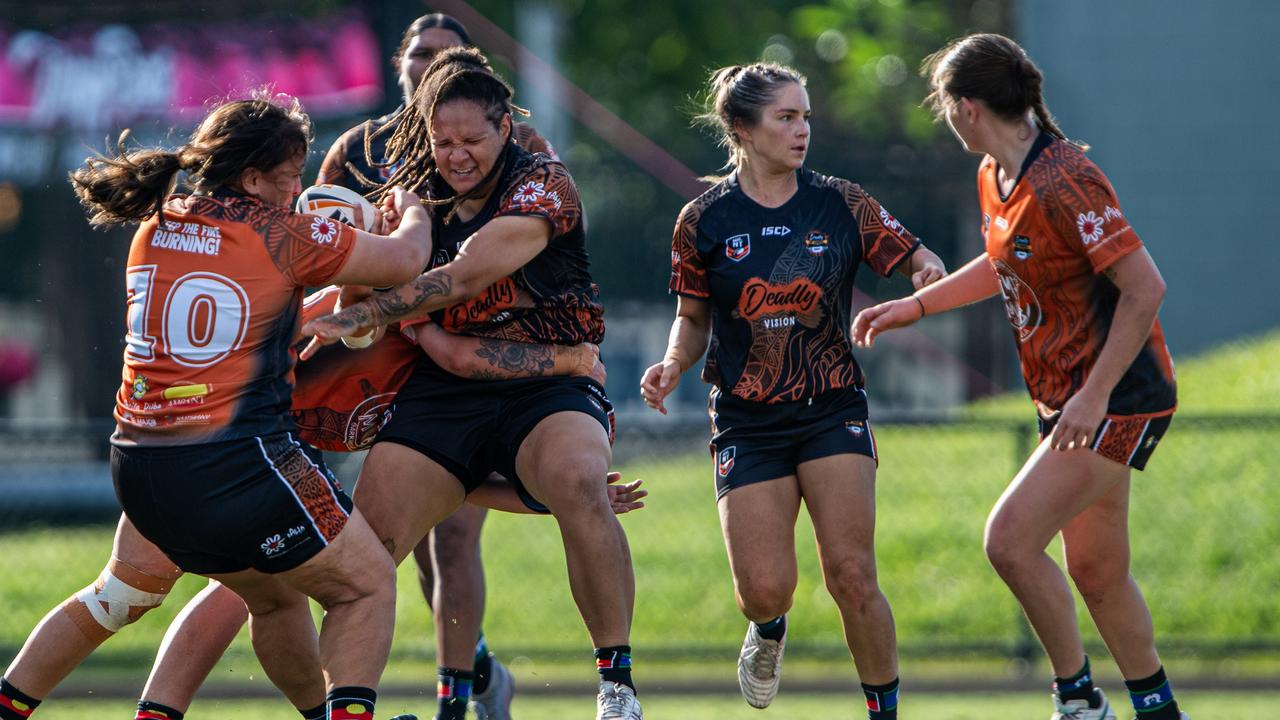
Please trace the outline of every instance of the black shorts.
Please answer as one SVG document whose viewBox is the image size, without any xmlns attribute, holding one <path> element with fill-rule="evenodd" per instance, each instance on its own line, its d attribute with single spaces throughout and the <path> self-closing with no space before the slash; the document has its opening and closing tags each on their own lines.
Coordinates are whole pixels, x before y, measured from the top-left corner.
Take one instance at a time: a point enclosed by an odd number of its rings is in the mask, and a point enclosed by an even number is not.
<svg viewBox="0 0 1280 720">
<path fill-rule="evenodd" d="M 117 496 L 129 520 L 184 571 L 206 575 L 235 572 L 251 568 L 271 574 L 296 568 L 323 550 L 344 528 L 353 504 L 324 464 L 320 452 L 296 440 L 290 432 L 206 444 L 163 447 L 113 446 L 111 452 L 112 474 Z"/>
<path fill-rule="evenodd" d="M 790 402 L 762 403 L 742 400 L 713 388 L 708 402 L 713 434 L 710 446 L 715 462 L 715 479 L 718 499 L 734 488 L 796 474 L 797 465 L 807 461 L 839 454 L 858 454 L 877 459 L 875 440 L 870 426 L 865 390 L 852 388 L 834 390 L 810 399 Z"/>
<path fill-rule="evenodd" d="M 1107 415 L 1097 429 L 1094 441 L 1090 449 L 1106 458 L 1142 471 L 1171 423 L 1172 412 L 1160 415 Z M 1041 440 L 1048 438 L 1056 425 L 1061 413 L 1056 413 L 1049 418 L 1037 415 Z"/>
<path fill-rule="evenodd" d="M 374 442 L 391 442 L 411 448 L 437 463 L 457 478 L 469 494 L 494 471 L 509 479 L 530 509 L 545 510 L 525 489 L 515 471 L 515 458 L 523 441 L 538 423 L 554 413 L 566 411 L 584 412 L 597 420 L 613 441 L 613 408 L 600 385 L 587 377 L 542 377 L 494 381 L 461 379 L 423 362 L 396 395 L 390 420 Z"/>
</svg>

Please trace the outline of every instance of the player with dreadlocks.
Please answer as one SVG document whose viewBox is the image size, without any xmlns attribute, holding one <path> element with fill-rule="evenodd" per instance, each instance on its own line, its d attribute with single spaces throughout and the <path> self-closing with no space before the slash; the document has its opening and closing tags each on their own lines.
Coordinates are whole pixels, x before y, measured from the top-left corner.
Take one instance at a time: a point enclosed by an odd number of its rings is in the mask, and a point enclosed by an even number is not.
<svg viewBox="0 0 1280 720">
<path fill-rule="evenodd" d="M 386 184 L 419 189 L 434 210 L 433 236 L 447 258 L 416 280 L 309 323 L 304 332 L 317 338 L 302 354 L 306 358 L 320 346 L 392 322 L 430 317 L 446 330 L 458 334 L 559 345 L 599 341 L 605 332 L 598 292 L 590 277 L 582 206 L 566 167 L 544 155 L 531 155 L 512 141 L 514 107 L 510 89 L 476 50 L 455 48 L 443 51 L 429 67 L 387 144 L 387 161 L 395 168 Z M 641 719 L 631 675 L 629 636 L 634 602 L 634 578 L 626 539 L 599 480 L 611 460 L 609 404 L 599 383 L 584 377 L 547 377 L 483 381 L 459 379 L 424 356 L 396 398 L 396 412 L 378 437 L 363 467 L 356 494 L 377 533 L 399 562 L 431 528 L 463 503 L 467 493 L 495 469 L 551 511 L 561 528 L 573 594 L 594 643 L 601 678 L 597 718 Z M 465 685 L 471 681 L 470 658 L 455 666 L 442 657 L 441 687 Z"/>
</svg>

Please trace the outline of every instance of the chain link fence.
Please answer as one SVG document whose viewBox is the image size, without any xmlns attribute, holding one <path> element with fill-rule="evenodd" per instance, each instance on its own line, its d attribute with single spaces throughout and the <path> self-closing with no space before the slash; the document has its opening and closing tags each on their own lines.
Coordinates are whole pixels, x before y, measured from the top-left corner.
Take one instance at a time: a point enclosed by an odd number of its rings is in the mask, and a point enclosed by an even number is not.
<svg viewBox="0 0 1280 720">
<path fill-rule="evenodd" d="M 1179 414 L 1145 472 L 1132 474 L 1131 526 L 1133 574 L 1148 596 L 1162 653 L 1210 658 L 1258 654 L 1280 655 L 1280 609 L 1274 601 L 1280 568 L 1273 549 L 1280 540 L 1280 491 L 1273 468 L 1280 464 L 1280 414 L 1199 416 Z M 1015 602 L 987 564 L 980 543 L 987 513 L 1036 443 L 1034 418 L 960 419 L 900 415 L 873 423 L 880 450 L 877 546 L 881 586 L 893 605 L 902 657 L 952 658 L 985 657 L 1034 662 L 1042 655 Z M 704 419 L 692 417 L 658 419 L 626 415 L 618 423 L 617 465 L 628 477 L 643 476 L 652 493 L 647 508 L 623 517 L 635 562 L 638 591 L 633 641 L 638 657 L 653 662 L 735 657 L 745 623 L 736 608 L 718 522 Z M 109 555 L 112 521 L 118 516 L 105 457 L 104 423 L 0 426 L 0 554 L 6 571 L 0 579 L 0 657 L 11 658 L 43 614 L 93 579 Z M 559 534 L 550 519 L 491 513 L 483 542 L 489 587 L 485 632 L 503 657 L 579 658 L 589 643 L 569 595 Z M 836 610 L 822 583 L 810 527 L 803 511 L 796 531 L 801 575 L 793 606 L 788 657 L 835 661 L 847 657 Z M 95 663 L 148 662 L 169 620 L 203 582 L 187 577 L 167 603 L 98 651 Z M 401 600 L 394 659 L 427 659 L 433 654 L 430 617 L 419 598 L 411 567 L 401 568 Z M 1081 603 L 1077 603 L 1092 652 L 1104 652 Z M 359 457 L 334 463 L 349 478 L 358 468 Z M 234 648 L 248 653 L 243 637 Z"/>
</svg>

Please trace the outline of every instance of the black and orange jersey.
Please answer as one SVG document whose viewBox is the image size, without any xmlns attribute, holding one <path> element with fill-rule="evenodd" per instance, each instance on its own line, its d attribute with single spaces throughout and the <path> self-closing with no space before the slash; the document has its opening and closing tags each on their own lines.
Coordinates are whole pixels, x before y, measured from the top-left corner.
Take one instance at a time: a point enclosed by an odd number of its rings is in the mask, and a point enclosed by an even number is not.
<svg viewBox="0 0 1280 720">
<path fill-rule="evenodd" d="M 375 435 L 389 419 L 393 398 L 424 354 L 418 345 L 390 328 L 383 337 L 365 349 L 350 349 L 340 342 L 323 347 L 308 360 L 297 364 L 292 412 L 299 436 L 303 441 L 323 450 L 344 452 L 365 449 L 371 446 Z M 332 286 L 308 295 L 303 302 L 301 323 L 333 313 L 340 289 Z M 310 339 L 302 338 L 298 350 Z"/>
<path fill-rule="evenodd" d="M 999 279 L 1000 288 L 1016 341 L 1025 381 L 1033 399 L 1046 416 L 1058 410 L 1083 386 L 1105 343 L 1119 297 L 1119 290 L 1103 273 L 1113 262 L 1141 248 L 1143 244 L 1124 216 L 1109 181 L 1079 147 L 1043 133 L 1034 144 L 1008 197 L 1001 197 L 995 160 L 986 156 L 977 175 L 987 255 Z M 1126 415 L 1171 412 L 1177 403 L 1173 365 L 1157 319 L 1147 341 L 1112 393 L 1108 413 Z"/>
<path fill-rule="evenodd" d="M 386 128 L 374 136 L 373 133 L 394 121 L 400 109 L 390 114 L 374 119 L 351 128 L 342 134 L 329 149 L 323 161 L 316 183 L 342 185 L 356 192 L 365 193 L 388 180 L 394 171 L 396 166 L 383 167 L 369 163 L 372 158 L 376 164 L 385 161 L 386 142 L 394 132 L 393 128 Z M 513 126 L 512 135 L 515 143 L 531 153 L 542 153 L 554 160 L 559 159 L 552 145 L 529 124 L 516 122 Z M 370 145 L 366 153 L 366 141 Z"/>
<path fill-rule="evenodd" d="M 513 147 L 496 190 L 476 216 L 465 221 L 455 216 L 446 224 L 444 211 L 433 212 L 433 237 L 436 243 L 433 267 L 452 261 L 463 243 L 489 221 L 501 216 L 531 216 L 546 219 L 552 233 L 547 247 L 522 267 L 470 299 L 433 313 L 432 319 L 448 332 L 527 343 L 573 345 L 584 342 L 600 343 L 605 331 L 598 287 L 592 281 L 585 241 L 585 218 L 575 184 L 563 164 L 542 154 L 533 155 L 518 147 Z"/>
<path fill-rule="evenodd" d="M 290 411 L 295 355 L 291 347 L 299 331 L 299 312 L 304 286 L 327 284 L 347 262 L 356 241 L 352 228 L 323 217 L 303 215 L 230 191 L 208 196 L 171 196 L 160 213 L 140 225 L 131 244 L 126 272 L 127 330 L 121 388 L 116 395 L 117 445 L 184 445 L 219 441 L 291 430 Z"/>
<path fill-rule="evenodd" d="M 765 208 L 743 193 L 734 174 L 685 206 L 674 230 L 670 289 L 673 293 L 710 301 L 712 309 L 712 339 L 702 379 L 739 398 L 759 402 L 779 402 L 810 398 L 833 389 L 863 386 L 864 376 L 852 353 L 848 336 L 855 274 L 861 264 L 886 277 L 913 253 L 920 242 L 857 184 L 803 169 L 798 172 L 798 192 L 779 208 Z"/>
</svg>

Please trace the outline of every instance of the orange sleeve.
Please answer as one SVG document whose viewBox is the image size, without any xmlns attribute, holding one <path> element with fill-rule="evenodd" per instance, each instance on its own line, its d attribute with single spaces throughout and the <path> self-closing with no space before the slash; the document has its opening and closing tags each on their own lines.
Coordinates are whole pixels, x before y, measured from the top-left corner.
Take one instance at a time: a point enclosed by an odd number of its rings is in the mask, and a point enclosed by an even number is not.
<svg viewBox="0 0 1280 720">
<path fill-rule="evenodd" d="M 1070 174 L 1063 174 L 1046 208 L 1048 217 L 1062 237 L 1086 256 L 1096 273 L 1100 273 L 1120 258 L 1142 247 L 1142 242 L 1121 211 L 1114 190 L 1107 179 L 1094 164 L 1087 162 Z"/>
<path fill-rule="evenodd" d="M 327 284 L 341 269 L 349 258 L 356 242 L 356 236 L 353 228 L 333 219 L 297 213 L 287 209 L 277 209 L 262 230 L 267 249 L 275 265 L 285 277 L 297 286 L 318 286 Z"/>
</svg>

